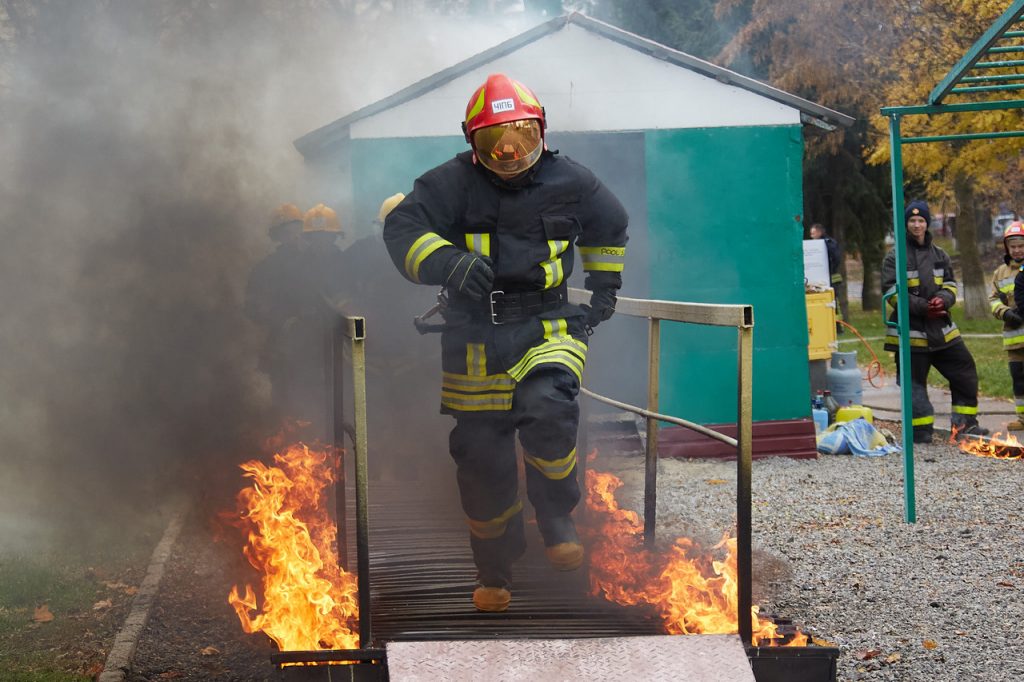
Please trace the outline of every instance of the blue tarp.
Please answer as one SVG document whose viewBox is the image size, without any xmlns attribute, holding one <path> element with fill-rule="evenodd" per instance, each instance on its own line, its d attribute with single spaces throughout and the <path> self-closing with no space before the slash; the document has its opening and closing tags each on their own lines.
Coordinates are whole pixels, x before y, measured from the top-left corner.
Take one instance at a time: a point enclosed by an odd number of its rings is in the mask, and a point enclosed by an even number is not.
<svg viewBox="0 0 1024 682">
<path fill-rule="evenodd" d="M 859 456 L 881 456 L 902 451 L 899 446 L 890 444 L 882 434 L 863 418 L 859 418 L 851 421 L 834 423 L 817 437 L 817 450 L 824 454 L 851 454 Z"/>
</svg>

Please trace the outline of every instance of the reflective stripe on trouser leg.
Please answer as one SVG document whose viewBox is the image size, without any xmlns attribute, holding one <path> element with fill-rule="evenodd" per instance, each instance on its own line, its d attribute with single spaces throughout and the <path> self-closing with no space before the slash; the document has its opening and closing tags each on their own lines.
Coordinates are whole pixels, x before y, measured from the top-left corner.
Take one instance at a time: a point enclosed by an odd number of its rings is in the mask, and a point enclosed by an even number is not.
<svg viewBox="0 0 1024 682">
<path fill-rule="evenodd" d="M 539 518 L 562 516 L 570 514 L 580 499 L 580 490 L 576 474 L 576 440 L 580 409 L 576 400 L 580 385 L 571 371 L 556 368 L 546 368 L 529 375 L 518 384 L 514 398 L 512 415 L 519 432 L 519 437 L 525 451 L 527 492 Z"/>
<path fill-rule="evenodd" d="M 930 353 L 932 364 L 949 383 L 952 403 L 951 425 L 960 428 L 970 427 L 977 424 L 978 402 L 978 380 L 976 367 L 973 357 L 964 343 L 956 343 L 950 347 Z"/>
<path fill-rule="evenodd" d="M 912 428 L 915 435 L 931 435 L 934 430 L 934 410 L 927 393 L 927 378 L 931 365 L 928 353 L 915 353 L 911 352 L 911 372 L 912 394 L 911 398 L 912 418 Z M 897 368 L 897 376 L 899 373 L 899 363 L 898 352 L 895 356 Z"/>
<path fill-rule="evenodd" d="M 525 552 L 522 505 L 518 495 L 518 471 L 514 442 L 514 432 L 511 419 L 505 413 L 500 415 L 467 414 L 456 418 L 456 425 L 450 435 L 450 452 L 457 466 L 457 478 L 462 506 L 470 529 L 470 542 L 480 581 L 485 585 L 498 586 L 511 583 L 511 564 Z"/>
<path fill-rule="evenodd" d="M 1009 363 L 1009 370 L 1012 383 L 1012 387 L 1015 403 L 1015 409 L 1018 419 L 1024 420 L 1024 362 L 1011 359 Z"/>
</svg>

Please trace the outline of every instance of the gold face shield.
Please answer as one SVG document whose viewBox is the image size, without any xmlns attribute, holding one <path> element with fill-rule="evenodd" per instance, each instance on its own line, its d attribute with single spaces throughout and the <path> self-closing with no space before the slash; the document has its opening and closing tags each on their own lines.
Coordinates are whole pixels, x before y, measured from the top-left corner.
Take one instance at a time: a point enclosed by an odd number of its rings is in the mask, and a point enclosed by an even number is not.
<svg viewBox="0 0 1024 682">
<path fill-rule="evenodd" d="M 543 151 L 543 142 L 540 122 L 534 119 L 525 119 L 500 124 L 479 129 L 473 133 L 473 146 L 481 163 L 487 168 L 503 179 L 508 179 L 523 173 L 535 164 Z"/>
</svg>

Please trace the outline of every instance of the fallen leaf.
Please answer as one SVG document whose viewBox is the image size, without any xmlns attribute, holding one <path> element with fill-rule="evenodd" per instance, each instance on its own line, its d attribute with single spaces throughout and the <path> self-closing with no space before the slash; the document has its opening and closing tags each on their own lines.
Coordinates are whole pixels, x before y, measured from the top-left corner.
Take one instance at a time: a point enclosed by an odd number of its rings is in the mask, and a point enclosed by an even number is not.
<svg viewBox="0 0 1024 682">
<path fill-rule="evenodd" d="M 865 650 L 860 650 L 855 653 L 855 657 L 859 660 L 869 660 L 874 658 L 881 654 L 881 650 L 875 649 L 863 649 Z"/>
<path fill-rule="evenodd" d="M 721 485 L 727 483 L 728 481 L 724 479 L 709 479 L 705 482 L 710 485 Z"/>
<path fill-rule="evenodd" d="M 836 644 L 827 640 L 811 635 L 811 642 L 817 646 L 824 647 L 836 647 Z"/>
<path fill-rule="evenodd" d="M 127 587 L 125 587 L 123 591 L 127 595 L 131 596 L 135 595 L 138 591 L 138 588 L 131 586 Z"/>
<path fill-rule="evenodd" d="M 219 655 L 220 651 L 216 648 L 212 646 L 208 646 L 200 650 L 200 654 L 204 656 L 210 656 Z"/>
<path fill-rule="evenodd" d="M 158 677 L 162 679 L 171 679 L 183 677 L 184 673 L 180 671 L 174 670 L 172 671 L 168 671 L 160 674 Z"/>
<path fill-rule="evenodd" d="M 1004 587 L 1013 588 L 1015 587 L 1014 583 L 1007 581 L 1000 581 L 996 583 L 998 587 L 999 586 Z"/>
<path fill-rule="evenodd" d="M 901 655 L 899 652 L 895 652 L 886 657 L 886 663 L 892 664 L 897 662 L 901 659 Z"/>
<path fill-rule="evenodd" d="M 937 648 L 938 644 L 933 640 L 927 639 L 922 642 L 923 648 L 930 650 Z M 961 633 L 956 633 L 959 634 Z M 967 633 L 962 633 L 965 634 Z"/>
<path fill-rule="evenodd" d="M 34 611 L 33 621 L 37 623 L 49 622 L 54 620 L 54 616 L 46 603 L 41 606 L 37 607 Z"/>
<path fill-rule="evenodd" d="M 109 599 L 105 599 L 97 602 L 92 607 L 94 611 L 96 611 L 112 607 L 112 601 Z"/>
</svg>

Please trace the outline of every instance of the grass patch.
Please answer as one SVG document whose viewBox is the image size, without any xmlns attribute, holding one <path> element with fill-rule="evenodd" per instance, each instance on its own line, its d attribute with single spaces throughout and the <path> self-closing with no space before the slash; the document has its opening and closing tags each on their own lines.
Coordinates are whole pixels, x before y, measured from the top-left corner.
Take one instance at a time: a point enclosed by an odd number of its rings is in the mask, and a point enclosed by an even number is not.
<svg viewBox="0 0 1024 682">
<path fill-rule="evenodd" d="M 866 367 L 873 359 L 872 350 L 882 366 L 888 382 L 895 383 L 895 365 L 892 352 L 883 351 L 885 328 L 879 311 L 863 312 L 859 302 L 851 301 L 849 308 L 850 322 L 863 337 L 870 338 L 870 350 L 853 335 L 848 332 L 840 336 L 840 350 L 847 352 L 856 349 L 859 366 Z M 1002 347 L 1002 338 L 964 338 L 965 343 L 975 359 L 978 372 L 980 393 L 990 397 L 1012 398 L 1012 389 L 1007 362 L 1007 356 Z M 953 319 L 964 334 L 1000 334 L 1003 325 L 993 318 L 978 320 L 964 320 L 961 306 L 955 306 L 952 312 Z M 949 385 L 939 373 L 934 370 L 929 375 L 929 385 L 945 387 Z"/>
<path fill-rule="evenodd" d="M 58 549 L 51 547 L 0 554 L 0 679 L 22 682 L 83 682 L 93 679 L 102 668 L 114 636 L 122 624 L 166 520 L 156 509 L 124 520 L 117 528 L 94 528 L 82 542 L 64 544 Z M 37 619 L 37 610 L 44 606 L 53 619 Z"/>
</svg>

